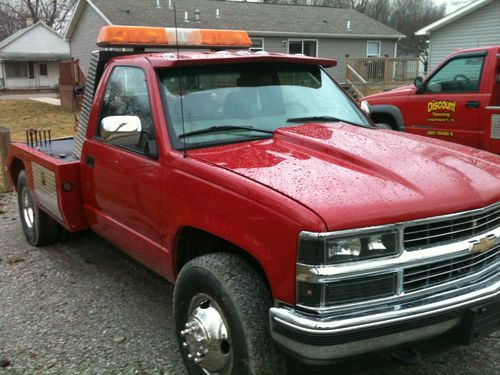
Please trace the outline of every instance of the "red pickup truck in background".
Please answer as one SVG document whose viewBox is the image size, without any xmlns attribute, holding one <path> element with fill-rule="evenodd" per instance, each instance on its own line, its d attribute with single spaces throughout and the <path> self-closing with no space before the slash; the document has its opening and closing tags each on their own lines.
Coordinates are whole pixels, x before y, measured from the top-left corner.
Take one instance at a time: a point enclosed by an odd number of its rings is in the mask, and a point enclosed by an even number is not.
<svg viewBox="0 0 500 375">
<path fill-rule="evenodd" d="M 186 368 L 190 374 L 284 374 L 284 353 L 310 363 L 321 364 L 374 351 L 410 345 L 414 342 L 447 334 L 452 342 L 463 344 L 499 328 L 500 295 L 500 157 L 480 150 L 413 135 L 378 129 L 322 68 L 336 66 L 333 60 L 263 52 L 249 52 L 250 40 L 245 32 L 108 26 L 102 29 L 97 44 L 118 49 L 93 52 L 84 95 L 80 125 L 76 137 L 50 141 L 34 136 L 27 144 L 17 143 L 11 147 L 7 165 L 17 193 L 22 226 L 29 242 L 35 247 L 57 241 L 63 228 L 73 233 L 90 228 L 173 283 L 175 330 Z M 211 47 L 214 52 L 146 53 L 143 48 L 173 47 Z M 219 50 L 239 47 L 247 50 Z"/>
<path fill-rule="evenodd" d="M 402 87 L 387 92 L 364 97 L 361 102 L 363 108 L 369 108 L 371 117 L 375 123 L 398 130 L 454 142 L 486 150 L 500 155 L 500 45 L 463 50 L 452 54 L 442 62 L 424 79 L 417 77 L 414 85 Z"/>
</svg>

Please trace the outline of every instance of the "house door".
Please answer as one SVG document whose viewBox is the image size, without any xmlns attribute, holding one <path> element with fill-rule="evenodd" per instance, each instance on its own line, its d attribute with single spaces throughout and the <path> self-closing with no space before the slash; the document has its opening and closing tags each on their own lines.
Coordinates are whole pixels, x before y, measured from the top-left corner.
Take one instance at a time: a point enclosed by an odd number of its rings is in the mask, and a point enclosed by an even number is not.
<svg viewBox="0 0 500 375">
<path fill-rule="evenodd" d="M 39 86 L 42 87 L 47 87 L 51 86 L 49 82 L 48 71 L 48 64 L 46 63 L 39 63 L 38 66 Z"/>
</svg>

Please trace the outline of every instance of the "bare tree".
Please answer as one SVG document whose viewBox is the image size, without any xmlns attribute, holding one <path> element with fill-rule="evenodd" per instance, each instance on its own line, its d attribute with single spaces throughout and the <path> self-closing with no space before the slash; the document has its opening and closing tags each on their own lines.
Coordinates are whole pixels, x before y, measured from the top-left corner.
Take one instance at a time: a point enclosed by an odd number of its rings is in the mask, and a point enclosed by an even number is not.
<svg viewBox="0 0 500 375">
<path fill-rule="evenodd" d="M 0 0 L 0 41 L 18 30 L 25 27 L 30 23 L 35 23 L 39 21 L 43 22 L 57 31 L 61 31 L 67 23 L 73 9 L 77 0 Z"/>
<path fill-rule="evenodd" d="M 394 0 L 394 7 L 392 11 L 388 25 L 401 32 L 406 35 L 406 38 L 401 40 L 398 45 L 400 50 L 408 54 L 422 58 L 421 59 L 425 66 L 428 61 L 428 37 L 424 36 L 416 36 L 415 32 L 421 28 L 443 17 L 445 13 L 445 5 L 436 6 L 432 0 Z"/>
<path fill-rule="evenodd" d="M 17 18 L 17 14 L 14 10 L 2 3 L 0 3 L 0 40 L 4 39 L 22 27 L 19 22 Z"/>
</svg>

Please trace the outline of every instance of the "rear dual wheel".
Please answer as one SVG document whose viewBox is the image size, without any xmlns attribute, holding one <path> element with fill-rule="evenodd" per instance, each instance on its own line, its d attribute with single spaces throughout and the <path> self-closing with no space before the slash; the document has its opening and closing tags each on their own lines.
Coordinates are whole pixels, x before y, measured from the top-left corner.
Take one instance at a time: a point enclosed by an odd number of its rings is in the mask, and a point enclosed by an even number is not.
<svg viewBox="0 0 500 375">
<path fill-rule="evenodd" d="M 18 205 L 20 217 L 24 233 L 29 243 L 34 246 L 43 246 L 57 241 L 60 230 L 60 225 L 44 212 L 37 207 L 33 194 L 29 187 L 25 171 L 21 171 L 18 177 L 17 187 L 18 199 Z"/>
<path fill-rule="evenodd" d="M 177 281 L 174 294 L 174 305 L 176 333 L 181 353 L 188 372 L 193 375 L 268 375 L 279 375 L 285 373 L 285 366 L 282 358 L 270 336 L 268 313 L 272 303 L 271 293 L 259 273 L 243 259 L 235 255 L 226 253 L 215 253 L 193 259 L 182 268 Z"/>
</svg>

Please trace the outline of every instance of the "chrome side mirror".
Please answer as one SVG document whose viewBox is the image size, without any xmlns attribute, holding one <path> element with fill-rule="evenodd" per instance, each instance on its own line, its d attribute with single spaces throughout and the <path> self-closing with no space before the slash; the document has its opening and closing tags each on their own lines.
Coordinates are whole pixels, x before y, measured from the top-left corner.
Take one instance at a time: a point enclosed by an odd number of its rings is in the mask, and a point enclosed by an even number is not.
<svg viewBox="0 0 500 375">
<path fill-rule="evenodd" d="M 109 116 L 102 119 L 100 125 L 100 135 L 103 141 L 110 144 L 118 146 L 136 146 L 139 144 L 141 135 L 142 127 L 140 118 L 136 116 Z"/>
<path fill-rule="evenodd" d="M 417 90 L 417 93 L 422 93 L 424 89 L 425 84 L 424 83 L 423 78 L 419 76 L 420 77 L 416 77 L 414 81 L 414 84 Z"/>
</svg>

